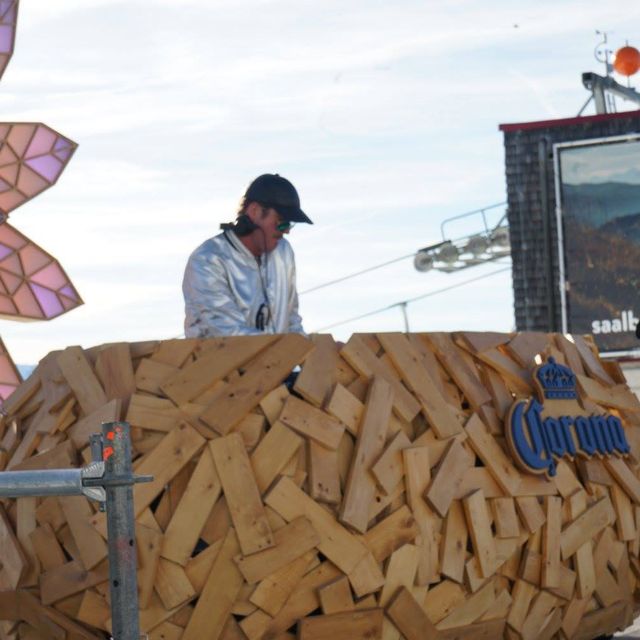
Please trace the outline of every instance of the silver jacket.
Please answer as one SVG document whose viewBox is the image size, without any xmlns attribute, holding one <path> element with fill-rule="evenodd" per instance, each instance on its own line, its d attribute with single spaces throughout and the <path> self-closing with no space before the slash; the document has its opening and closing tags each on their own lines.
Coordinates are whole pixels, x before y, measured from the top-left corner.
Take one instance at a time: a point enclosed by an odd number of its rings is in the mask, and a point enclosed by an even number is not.
<svg viewBox="0 0 640 640">
<path fill-rule="evenodd" d="M 183 283 L 183 291 L 185 302 L 185 337 L 202 337 L 240 335 L 254 335 L 266 333 L 304 333 L 301 318 L 298 312 L 298 299 L 295 282 L 295 263 L 293 250 L 286 239 L 281 238 L 274 250 L 258 259 L 250 252 L 232 231 L 226 231 L 202 243 L 191 255 L 186 266 Z"/>
</svg>

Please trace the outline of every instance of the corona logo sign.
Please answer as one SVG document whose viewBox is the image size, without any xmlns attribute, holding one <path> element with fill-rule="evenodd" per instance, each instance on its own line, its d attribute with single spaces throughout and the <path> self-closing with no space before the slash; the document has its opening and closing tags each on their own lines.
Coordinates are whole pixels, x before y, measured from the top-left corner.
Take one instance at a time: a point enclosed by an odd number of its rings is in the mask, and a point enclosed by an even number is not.
<svg viewBox="0 0 640 640">
<path fill-rule="evenodd" d="M 590 457 L 626 456 L 630 450 L 621 421 L 617 416 L 608 414 L 587 415 L 577 401 L 576 378 L 571 369 L 557 363 L 551 356 L 547 363 L 536 368 L 534 372 L 534 381 L 538 391 L 539 399 L 534 398 L 517 401 L 510 410 L 507 427 L 507 441 L 515 461 L 521 469 L 536 474 L 546 474 L 548 478 L 556 475 L 556 461 L 565 457 L 573 459 L 577 456 Z"/>
</svg>

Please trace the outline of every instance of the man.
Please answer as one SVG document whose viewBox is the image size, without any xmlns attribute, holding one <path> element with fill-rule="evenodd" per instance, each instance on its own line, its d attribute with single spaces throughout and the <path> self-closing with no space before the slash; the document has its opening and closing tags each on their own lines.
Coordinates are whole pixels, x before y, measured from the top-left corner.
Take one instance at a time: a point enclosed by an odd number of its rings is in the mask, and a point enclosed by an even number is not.
<svg viewBox="0 0 640 640">
<path fill-rule="evenodd" d="M 290 182 L 277 174 L 264 174 L 255 179 L 249 186 L 242 200 L 235 223 L 221 225 L 223 232 L 206 241 L 193 252 L 187 263 L 183 283 L 183 292 L 185 300 L 185 337 L 201 337 L 295 332 L 304 333 L 298 309 L 298 300 L 295 281 L 295 266 L 293 250 L 284 236 L 296 222 L 313 223 L 301 209 L 298 193 Z"/>
</svg>

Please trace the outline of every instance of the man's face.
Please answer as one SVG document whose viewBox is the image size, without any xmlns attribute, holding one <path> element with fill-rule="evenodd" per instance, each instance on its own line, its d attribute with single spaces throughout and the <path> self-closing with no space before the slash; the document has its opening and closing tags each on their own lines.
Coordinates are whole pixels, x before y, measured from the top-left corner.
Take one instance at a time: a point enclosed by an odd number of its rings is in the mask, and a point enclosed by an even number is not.
<svg viewBox="0 0 640 640">
<path fill-rule="evenodd" d="M 264 241 L 264 251 L 268 253 L 274 250 L 278 243 L 285 233 L 289 233 L 289 230 L 279 230 L 277 226 L 286 221 L 279 215 L 275 209 L 270 207 L 262 207 L 261 214 L 255 222 L 262 231 L 257 232 L 258 236 L 257 240 L 259 245 Z"/>
</svg>

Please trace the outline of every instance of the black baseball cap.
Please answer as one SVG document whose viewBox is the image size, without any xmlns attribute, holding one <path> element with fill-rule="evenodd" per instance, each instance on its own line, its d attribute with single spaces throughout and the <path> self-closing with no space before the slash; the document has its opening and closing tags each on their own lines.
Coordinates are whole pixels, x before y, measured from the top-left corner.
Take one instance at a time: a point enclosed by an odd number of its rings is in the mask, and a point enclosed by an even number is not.
<svg viewBox="0 0 640 640">
<path fill-rule="evenodd" d="M 301 210 L 299 196 L 293 184 L 286 179 L 277 174 L 263 174 L 255 179 L 248 187 L 244 197 L 245 202 L 254 201 L 273 208 L 286 220 L 290 222 L 300 222 L 313 224 L 312 220 Z"/>
</svg>

